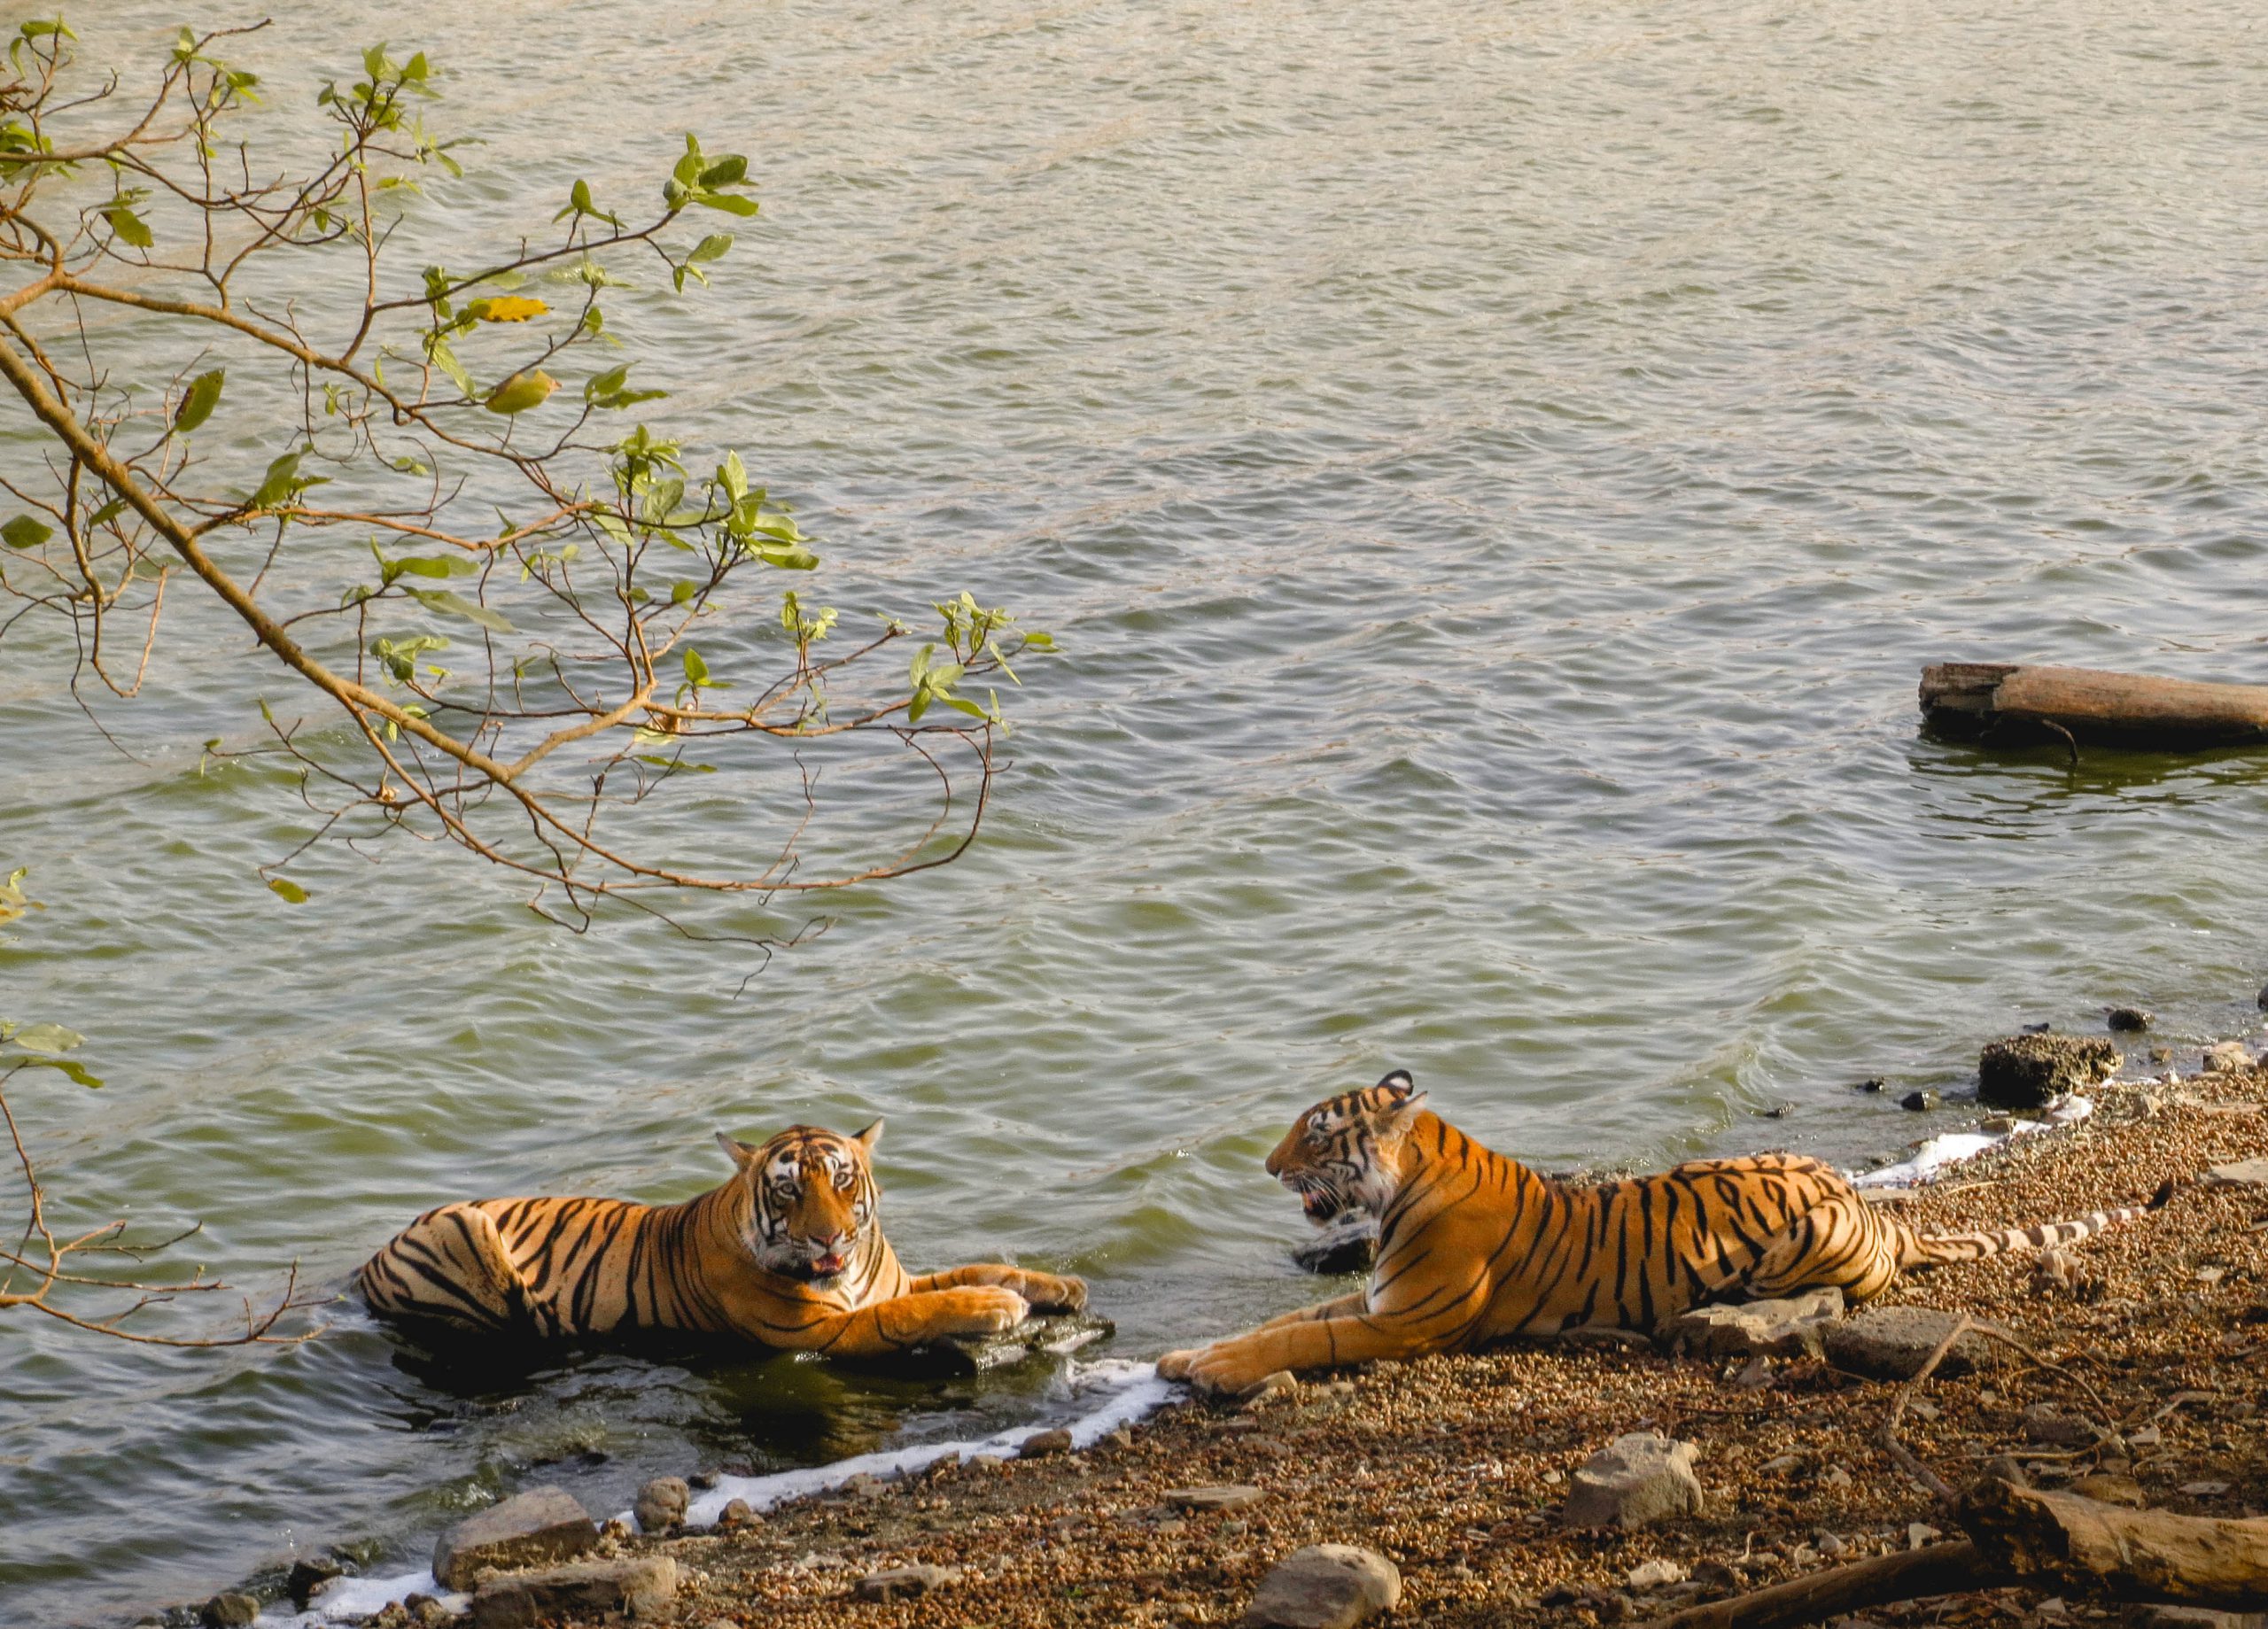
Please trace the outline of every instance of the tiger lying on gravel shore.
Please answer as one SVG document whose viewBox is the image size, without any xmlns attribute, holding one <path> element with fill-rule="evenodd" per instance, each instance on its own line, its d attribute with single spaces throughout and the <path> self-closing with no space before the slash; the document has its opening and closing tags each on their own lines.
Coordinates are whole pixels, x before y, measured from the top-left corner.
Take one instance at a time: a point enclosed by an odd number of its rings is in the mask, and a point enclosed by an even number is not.
<svg viewBox="0 0 2268 1629">
<path fill-rule="evenodd" d="M 2158 1207 L 2172 1192 L 2170 1181 L 2147 1206 L 2100 1211 L 2078 1220 L 1999 1230 L 1920 1234 L 1863 1199 L 1838 1173 L 1814 1159 L 1783 1154 L 1689 1162 L 1660 1174 L 1581 1187 L 1556 1182 L 1492 1152 L 1426 1111 L 1409 1073 L 1394 1070 L 1373 1087 L 1323 1100 L 1303 1114 L 1267 1160 L 1266 1169 L 1301 1196 L 1309 1218 L 1320 1225 L 1355 1207 L 1379 1219 L 1377 1258 L 1364 1291 L 1278 1318 L 1246 1334 L 1161 1357 L 1158 1372 L 1210 1392 L 1239 1392 L 1273 1372 L 1471 1349 L 1505 1336 L 1619 1328 L 1646 1332 L 1705 1300 L 1776 1297 L 1810 1287 L 1836 1285 L 1854 1303 L 1879 1294 L 1907 1269 L 2073 1242 Z"/>
<path fill-rule="evenodd" d="M 913 1278 L 904 1270 L 882 1231 L 870 1158 L 882 1125 L 879 1119 L 853 1137 L 799 1125 L 755 1148 L 718 1134 L 737 1172 L 719 1187 L 674 1206 L 591 1198 L 529 1198 L 452 1203 L 421 1215 L 365 1264 L 357 1281 L 371 1310 L 384 1316 L 539 1339 L 594 1337 L 633 1330 L 679 1330 L 737 1337 L 771 1346 L 862 1358 L 884 1357 L 946 1336 L 990 1334 L 1018 1324 L 1032 1307 L 1080 1309 L 1087 1298 L 1084 1281 L 998 1264 L 972 1265 Z"/>
</svg>

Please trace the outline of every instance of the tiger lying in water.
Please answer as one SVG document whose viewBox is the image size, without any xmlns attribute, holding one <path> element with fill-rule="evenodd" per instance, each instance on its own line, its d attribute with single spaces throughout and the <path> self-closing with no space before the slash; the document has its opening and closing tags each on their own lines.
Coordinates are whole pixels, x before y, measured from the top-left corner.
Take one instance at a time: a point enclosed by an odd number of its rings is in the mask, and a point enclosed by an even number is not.
<svg viewBox="0 0 2268 1629">
<path fill-rule="evenodd" d="M 1854 1302 L 1876 1296 L 1906 1269 L 2075 1241 L 2164 1203 L 2171 1183 L 2146 1206 L 2097 1212 L 2079 1220 L 2006 1230 L 1920 1234 L 1863 1200 L 1837 1172 L 1813 1159 L 1783 1154 L 1690 1162 L 1658 1175 L 1579 1188 L 1555 1182 L 1488 1150 L 1426 1111 L 1409 1074 L 1395 1070 L 1373 1087 L 1326 1099 L 1305 1113 L 1267 1160 L 1266 1169 L 1301 1196 L 1309 1219 L 1320 1224 L 1353 1207 L 1379 1218 L 1378 1255 L 1365 1291 L 1278 1318 L 1246 1334 L 1160 1358 L 1159 1373 L 1212 1392 L 1240 1392 L 1273 1372 L 1470 1349 L 1506 1336 L 1617 1328 L 1644 1331 L 1705 1300 L 1782 1296 L 1807 1287 L 1837 1285 Z"/>
<path fill-rule="evenodd" d="M 990 1334 L 1016 1325 L 1032 1307 L 1080 1309 L 1087 1298 L 1083 1280 L 987 1263 L 911 1278 L 882 1233 L 870 1157 L 882 1125 L 879 1120 L 853 1137 L 798 1125 L 754 1148 L 718 1134 L 738 1170 L 719 1188 L 667 1207 L 594 1198 L 531 1198 L 452 1203 L 421 1215 L 365 1264 L 357 1281 L 370 1308 L 382 1315 L 524 1337 L 565 1338 L 641 1330 L 680 1330 L 737 1337 L 772 1347 L 864 1358 L 886 1356 L 944 1336 Z"/>
</svg>

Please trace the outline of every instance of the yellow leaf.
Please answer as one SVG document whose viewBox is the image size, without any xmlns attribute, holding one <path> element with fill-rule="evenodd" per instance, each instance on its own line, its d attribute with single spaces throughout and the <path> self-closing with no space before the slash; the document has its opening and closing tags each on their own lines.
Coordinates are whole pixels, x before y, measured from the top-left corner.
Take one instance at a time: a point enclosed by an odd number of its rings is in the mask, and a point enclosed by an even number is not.
<svg viewBox="0 0 2268 1629">
<path fill-rule="evenodd" d="M 500 384 L 485 400 L 488 411 L 503 415 L 515 415 L 540 406 L 557 387 L 557 382 L 540 368 L 515 374 Z"/>
<path fill-rule="evenodd" d="M 526 297 L 511 296 L 484 299 L 470 303 L 467 312 L 479 320 L 493 322 L 519 322 L 545 313 L 549 307 L 541 300 Z"/>
</svg>

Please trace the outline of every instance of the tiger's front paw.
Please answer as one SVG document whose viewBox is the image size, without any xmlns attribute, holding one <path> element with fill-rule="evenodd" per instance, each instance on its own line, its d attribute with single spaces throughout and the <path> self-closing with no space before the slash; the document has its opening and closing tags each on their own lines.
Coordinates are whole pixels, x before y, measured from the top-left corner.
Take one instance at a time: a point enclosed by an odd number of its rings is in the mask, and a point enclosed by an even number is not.
<svg viewBox="0 0 2268 1629">
<path fill-rule="evenodd" d="M 1031 1307 L 1022 1296 L 1008 1289 L 989 1286 L 966 1289 L 956 1293 L 956 1305 L 946 1321 L 951 1326 L 939 1332 L 961 1335 L 983 1335 L 1002 1332 L 1015 1327 L 1028 1316 Z"/>
<path fill-rule="evenodd" d="M 1016 1288 L 1036 1311 L 1083 1311 L 1088 1304 L 1088 1288 L 1084 1279 L 1074 1276 L 1059 1276 L 1027 1271 Z"/>
<path fill-rule="evenodd" d="M 1166 1377 L 1183 1380 L 1200 1394 L 1216 1397 L 1236 1397 L 1250 1390 L 1274 1371 L 1273 1367 L 1238 1350 L 1236 1342 L 1222 1342 L 1196 1351 L 1169 1354 L 1184 1361 L 1177 1365 L 1178 1372 Z M 1164 1361 L 1160 1361 L 1160 1373 L 1166 1374 Z"/>
<path fill-rule="evenodd" d="M 1191 1364 L 1200 1354 L 1200 1349 L 1180 1349 L 1164 1354 L 1155 1361 L 1155 1370 L 1161 1378 L 1178 1381 L 1186 1377 Z"/>
</svg>

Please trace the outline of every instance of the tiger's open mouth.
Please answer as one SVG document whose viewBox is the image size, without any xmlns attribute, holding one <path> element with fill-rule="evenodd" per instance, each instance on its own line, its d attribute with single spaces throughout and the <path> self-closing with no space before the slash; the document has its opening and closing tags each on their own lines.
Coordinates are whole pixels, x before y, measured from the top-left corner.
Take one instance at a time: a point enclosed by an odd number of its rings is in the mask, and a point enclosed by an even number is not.
<svg viewBox="0 0 2268 1629">
<path fill-rule="evenodd" d="M 1319 1190 L 1302 1191 L 1300 1196 L 1304 1214 L 1310 1223 L 1317 1227 L 1326 1227 L 1346 1208 L 1330 1193 Z"/>
<path fill-rule="evenodd" d="M 841 1274 L 848 1265 L 847 1254 L 840 1252 L 831 1252 L 827 1253 L 806 1259 L 801 1265 L 800 1275 L 809 1280 L 829 1278 Z"/>
</svg>

